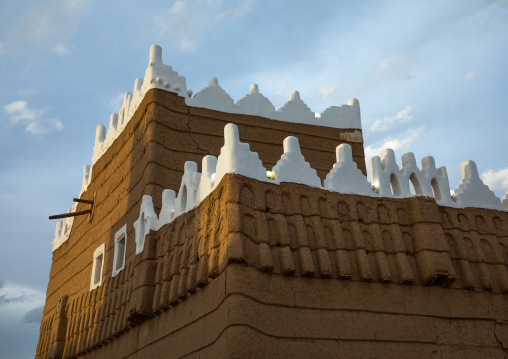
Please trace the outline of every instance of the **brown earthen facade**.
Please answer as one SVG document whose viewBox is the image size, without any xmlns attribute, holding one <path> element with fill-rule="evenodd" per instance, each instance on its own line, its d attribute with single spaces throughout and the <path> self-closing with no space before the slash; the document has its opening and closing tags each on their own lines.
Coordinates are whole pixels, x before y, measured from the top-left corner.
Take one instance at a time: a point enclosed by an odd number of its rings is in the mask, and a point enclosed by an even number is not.
<svg viewBox="0 0 508 359">
<path fill-rule="evenodd" d="M 290 123 L 188 107 L 178 95 L 151 89 L 121 135 L 93 166 L 93 177 L 82 198 L 95 200 L 92 222 L 87 216 L 76 217 L 69 238 L 54 253 L 36 358 L 166 358 L 196 357 L 218 358 L 435 357 L 506 358 L 508 347 L 508 212 L 483 209 L 439 207 L 433 198 L 418 197 L 397 199 L 340 194 L 293 183 L 271 184 L 232 174 L 226 175 L 216 189 L 195 209 L 180 216 L 146 238 L 143 252 L 135 256 L 134 227 L 143 195 L 151 195 L 157 212 L 161 206 L 161 193 L 165 188 L 178 189 L 185 161 L 199 162 L 205 154 L 219 155 L 224 125 L 230 122 L 239 125 L 242 141 L 248 142 L 267 168 L 272 168 L 282 153 L 282 140 L 289 135 L 298 136 L 304 157 L 323 179 L 335 161 L 335 149 L 346 130 Z M 114 234 L 127 223 L 126 267 L 112 278 Z M 102 286 L 90 291 L 93 251 L 105 242 L 106 246 Z M 363 143 L 351 143 L 354 160 L 365 174 Z"/>
</svg>

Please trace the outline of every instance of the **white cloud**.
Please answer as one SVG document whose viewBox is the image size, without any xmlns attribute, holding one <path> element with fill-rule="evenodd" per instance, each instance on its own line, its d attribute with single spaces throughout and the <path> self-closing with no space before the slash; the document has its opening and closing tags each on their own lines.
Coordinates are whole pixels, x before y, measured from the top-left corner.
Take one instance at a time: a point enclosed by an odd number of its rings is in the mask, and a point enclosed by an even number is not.
<svg viewBox="0 0 508 359">
<path fill-rule="evenodd" d="M 414 105 L 408 105 L 394 116 L 389 118 L 377 119 L 368 129 L 373 132 L 380 131 L 385 131 L 398 124 L 410 122 L 413 117 L 412 112 L 414 109 Z"/>
<path fill-rule="evenodd" d="M 43 51 L 49 51 L 60 55 L 64 55 L 68 52 L 68 48 L 63 44 L 69 41 L 79 28 L 79 24 L 81 19 L 90 7 L 93 1 L 80 0 L 72 0 L 63 2 L 32 2 L 27 6 L 25 11 L 18 16 L 13 17 L 4 23 L 4 35 L 0 37 L 0 54 L 8 54 L 12 56 L 18 56 L 33 52 L 34 50 Z"/>
<path fill-rule="evenodd" d="M 170 39 L 179 48 L 184 51 L 194 51 L 211 31 L 215 27 L 221 24 L 244 16 L 250 11 L 252 0 L 229 2 L 224 7 L 222 1 L 198 0 L 186 1 L 178 0 L 167 11 L 160 15 L 154 15 L 154 21 L 155 31 Z"/>
<path fill-rule="evenodd" d="M 21 122 L 26 124 L 26 131 L 34 135 L 43 135 L 55 130 L 61 130 L 63 126 L 62 122 L 57 119 L 44 119 L 43 115 L 50 108 L 38 109 L 31 109 L 27 101 L 15 101 L 3 107 L 4 110 L 9 116 L 11 123 L 15 124 Z"/>
<path fill-rule="evenodd" d="M 124 93 L 120 93 L 112 98 L 111 99 L 108 103 L 108 107 L 112 112 L 117 113 L 118 113 L 123 103 L 123 102 L 125 95 Z"/>
<path fill-rule="evenodd" d="M 471 70 L 466 73 L 466 75 L 465 80 L 468 81 L 473 80 L 476 76 L 476 72 L 472 70 Z"/>
<path fill-rule="evenodd" d="M 275 90 L 274 95 L 278 96 L 289 90 L 291 90 L 292 86 L 290 83 L 286 82 L 285 82 L 281 84 L 277 90 Z"/>
<path fill-rule="evenodd" d="M 389 138 L 385 139 L 381 147 L 375 148 L 369 145 L 365 147 L 365 157 L 366 161 L 374 156 L 378 156 L 383 149 L 390 148 L 396 151 L 400 151 L 407 150 L 411 144 L 413 144 L 425 131 L 425 127 L 420 127 L 415 129 L 408 129 L 408 135 L 404 138 Z"/>
<path fill-rule="evenodd" d="M 36 91 L 32 88 L 27 88 L 29 89 L 22 89 L 17 91 L 16 94 L 17 95 L 21 97 L 26 97 L 34 93 Z"/>
<path fill-rule="evenodd" d="M 54 46 L 52 50 L 53 52 L 61 56 L 66 55 L 69 51 L 69 49 L 63 45 L 62 44 L 58 44 Z"/>
<path fill-rule="evenodd" d="M 496 171 L 489 169 L 483 172 L 480 176 L 484 183 L 489 186 L 490 189 L 494 191 L 497 190 L 508 190 L 508 167 Z"/>
</svg>

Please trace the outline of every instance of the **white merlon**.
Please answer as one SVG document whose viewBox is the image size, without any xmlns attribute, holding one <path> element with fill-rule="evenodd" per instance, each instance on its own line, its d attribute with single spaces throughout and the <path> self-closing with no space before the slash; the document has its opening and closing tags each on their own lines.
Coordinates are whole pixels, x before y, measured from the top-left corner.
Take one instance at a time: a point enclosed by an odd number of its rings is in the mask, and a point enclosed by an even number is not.
<svg viewBox="0 0 508 359">
<path fill-rule="evenodd" d="M 358 168 L 356 162 L 353 161 L 352 150 L 351 146 L 348 144 L 342 144 L 336 147 L 336 157 L 337 161 L 333 166 L 332 170 L 328 173 L 324 182 L 324 188 L 328 190 L 343 193 L 356 194 L 370 196 L 376 196 L 372 189 L 372 185 L 368 181 L 366 177 Z"/>
<path fill-rule="evenodd" d="M 98 125 L 96 128 L 95 145 L 94 143 L 93 151 L 92 164 L 93 164 L 99 159 L 102 154 L 103 146 L 105 141 L 106 135 L 106 128 L 102 125 Z"/>
<path fill-rule="evenodd" d="M 203 158 L 202 163 L 202 173 L 200 179 L 200 181 L 197 192 L 196 199 L 197 204 L 206 198 L 206 197 L 212 190 L 214 186 L 216 169 L 218 159 L 214 156 L 208 155 Z"/>
<path fill-rule="evenodd" d="M 430 186 L 430 182 L 426 181 L 426 180 L 417 165 L 414 153 L 410 152 L 402 154 L 402 168 L 400 172 L 401 176 L 401 183 L 404 187 L 407 183 L 407 190 L 410 194 L 410 190 L 409 186 L 413 186 L 414 194 L 422 196 L 433 197 L 432 187 Z"/>
<path fill-rule="evenodd" d="M 424 156 L 421 161 L 421 172 L 426 182 L 430 184 L 433 195 L 437 203 L 444 206 L 455 206 L 455 205 L 450 194 L 450 190 L 449 181 L 445 165 L 439 168 L 436 168 L 434 157 L 430 156 Z"/>
<path fill-rule="evenodd" d="M 476 207 L 503 210 L 503 207 L 499 198 L 495 196 L 494 192 L 491 191 L 488 186 L 483 183 L 479 176 L 475 161 L 469 160 L 462 163 L 460 167 L 462 175 L 462 180 L 460 185 L 455 191 L 454 200 L 462 207 Z"/>
<path fill-rule="evenodd" d="M 310 124 L 319 124 L 319 122 L 316 118 L 315 113 L 311 111 L 305 103 L 301 100 L 300 95 L 298 91 L 294 91 L 290 94 L 289 101 L 284 104 L 281 108 L 277 110 L 277 119 L 284 121 L 299 123 Z"/>
<path fill-rule="evenodd" d="M 217 77 L 212 77 L 209 81 L 208 86 L 204 88 L 195 94 L 193 98 L 186 99 L 187 105 L 195 107 L 206 108 L 214 110 L 229 112 L 236 112 L 235 108 L 234 101 L 222 88 L 218 83 Z"/>
<path fill-rule="evenodd" d="M 88 186 L 90 179 L 90 170 L 91 166 L 89 165 L 84 165 L 83 170 L 82 186 L 79 195 L 80 198 L 82 194 L 84 192 L 85 192 Z"/>
<path fill-rule="evenodd" d="M 507 209 L 508 211 L 508 191 L 507 189 L 505 196 L 503 197 L 502 204 L 506 211 Z"/>
<path fill-rule="evenodd" d="M 271 102 L 264 96 L 260 93 L 257 84 L 252 84 L 249 93 L 237 102 L 236 105 L 238 108 L 237 112 L 239 113 L 252 115 L 270 118 L 276 118 L 276 113 L 275 108 Z"/>
<path fill-rule="evenodd" d="M 192 161 L 186 161 L 184 165 L 184 173 L 182 177 L 181 183 L 178 194 L 176 198 L 175 205 L 175 217 L 193 208 L 196 198 L 197 188 L 199 185 L 199 180 L 195 179 L 195 174 L 201 175 L 197 171 L 198 168 L 196 163 Z"/>
<path fill-rule="evenodd" d="M 361 116 L 359 102 L 357 98 L 351 98 L 346 105 L 336 106 L 332 106 L 328 108 L 320 114 L 320 124 L 324 126 L 344 128 L 361 129 Z"/>
<path fill-rule="evenodd" d="M 266 170 L 263 166 L 256 152 L 251 152 L 249 144 L 240 142 L 238 128 L 235 124 L 229 123 L 224 127 L 224 145 L 221 150 L 217 163 L 214 187 L 218 184 L 226 173 L 233 173 L 256 179 L 263 181 L 267 181 Z"/>
<path fill-rule="evenodd" d="M 136 254 L 140 253 L 143 251 L 145 239 L 146 235 L 152 230 L 156 231 L 159 227 L 158 222 L 158 218 L 154 210 L 152 199 L 150 195 L 143 195 L 142 202 L 140 208 L 140 213 L 138 219 L 134 222 L 135 236 L 136 250 Z"/>
<path fill-rule="evenodd" d="M 316 172 L 305 159 L 301 152 L 298 139 L 292 135 L 285 138 L 283 143 L 284 153 L 281 158 L 272 169 L 274 175 L 274 179 L 278 182 L 291 182 L 304 184 L 316 187 L 321 187 L 321 181 Z"/>
<path fill-rule="evenodd" d="M 66 241 L 69 237 L 72 227 L 74 221 L 74 217 L 68 217 L 63 220 L 57 222 L 56 226 L 55 235 L 54 239 L 52 243 L 53 251 L 57 249 L 60 245 Z M 72 207 L 68 209 L 67 213 L 75 212 L 77 207 L 77 202 Z"/>
<path fill-rule="evenodd" d="M 160 46 L 156 45 L 151 45 L 150 52 L 149 65 L 145 72 L 145 76 L 143 81 L 142 92 L 144 95 L 149 89 L 156 88 L 166 90 L 177 93 L 182 97 L 187 98 L 188 94 L 187 93 L 186 79 L 173 70 L 171 66 L 165 65 L 162 61 L 162 50 Z"/>
<path fill-rule="evenodd" d="M 385 197 L 405 197 L 410 195 L 409 186 L 410 185 L 402 183 L 402 177 L 398 166 L 395 159 L 395 155 L 393 149 L 384 149 L 379 156 L 372 157 L 370 161 L 371 175 L 371 182 L 374 187 L 376 193 Z"/>
<path fill-rule="evenodd" d="M 103 147 L 103 150 L 107 149 L 113 142 L 116 138 L 117 136 L 118 118 L 118 114 L 114 113 L 112 114 L 111 114 L 108 128 Z"/>
<path fill-rule="evenodd" d="M 134 85 L 132 97 L 131 102 L 129 108 L 129 112 L 128 118 L 126 122 L 128 122 L 130 119 L 134 114 L 142 100 L 144 96 L 144 93 L 142 93 L 143 82 L 143 78 L 137 78 L 134 83 Z"/>
<path fill-rule="evenodd" d="M 119 111 L 118 125 L 117 129 L 119 130 L 117 131 L 122 131 L 125 126 L 128 122 L 130 118 L 129 113 L 131 103 L 133 95 L 132 93 L 126 91 L 122 105 Z"/>
<path fill-rule="evenodd" d="M 162 207 L 159 216 L 158 225 L 160 229 L 163 225 L 170 223 L 175 217 L 175 191 L 170 189 L 165 189 L 162 194 Z"/>
</svg>

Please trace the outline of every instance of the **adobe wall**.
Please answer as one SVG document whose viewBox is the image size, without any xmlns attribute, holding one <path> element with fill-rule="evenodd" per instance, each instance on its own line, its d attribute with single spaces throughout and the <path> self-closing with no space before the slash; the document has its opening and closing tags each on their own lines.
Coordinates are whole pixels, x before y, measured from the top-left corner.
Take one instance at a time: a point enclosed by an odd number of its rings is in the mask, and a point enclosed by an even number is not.
<svg viewBox="0 0 508 359">
<path fill-rule="evenodd" d="M 242 130 L 242 139 L 251 143 L 251 148 L 259 153 L 269 170 L 283 154 L 282 141 L 288 135 L 298 135 L 305 156 L 323 179 L 335 160 L 335 146 L 346 141 L 339 139 L 354 131 L 276 121 L 254 116 L 224 113 L 206 109 L 187 107 L 183 98 L 169 92 L 154 89 L 147 92 L 141 104 L 123 131 L 110 147 L 93 166 L 91 182 L 81 198 L 95 201 L 93 219 L 90 223 L 88 215 L 76 217 L 68 240 L 53 252 L 53 260 L 36 357 L 56 357 L 73 352 L 86 345 L 88 338 L 80 337 L 80 343 L 69 344 L 69 339 L 97 320 L 97 312 L 94 308 L 101 306 L 108 294 L 114 291 L 121 291 L 123 297 L 129 298 L 133 289 L 135 249 L 133 224 L 139 214 L 139 207 L 143 194 L 152 195 L 156 211 L 160 209 L 161 192 L 167 188 L 178 190 L 185 162 L 191 160 L 200 163 L 204 154 L 219 155 L 223 142 L 223 126 L 229 122 L 235 122 Z M 114 247 L 114 234 L 127 223 L 126 267 L 118 277 L 111 278 Z M 103 284 L 96 290 L 89 292 L 94 249 L 106 242 Z M 353 148 L 354 158 L 365 174 L 363 142 L 348 142 Z M 119 327 L 126 326 L 125 299 L 122 299 L 122 319 L 117 323 Z M 87 314 L 79 319 L 73 314 L 89 307 Z M 90 205 L 78 204 L 77 211 L 88 209 Z"/>
<path fill-rule="evenodd" d="M 340 194 L 291 183 L 276 185 L 228 173 L 214 191 L 196 208 L 147 236 L 143 252 L 131 259 L 126 275 L 111 280 L 66 312 L 67 329 L 63 357 L 79 356 L 94 358 L 129 357 L 303 357 L 380 357 L 431 356 L 485 358 L 505 357 L 508 346 L 508 287 L 507 265 L 508 213 L 493 210 L 440 208 L 432 198 L 387 199 Z"/>
</svg>

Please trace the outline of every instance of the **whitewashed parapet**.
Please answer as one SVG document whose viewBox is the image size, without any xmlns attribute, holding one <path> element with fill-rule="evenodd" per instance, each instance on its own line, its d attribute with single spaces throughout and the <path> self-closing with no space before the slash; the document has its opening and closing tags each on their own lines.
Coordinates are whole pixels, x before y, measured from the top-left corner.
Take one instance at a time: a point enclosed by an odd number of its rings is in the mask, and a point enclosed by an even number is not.
<svg viewBox="0 0 508 359">
<path fill-rule="evenodd" d="M 315 169 L 311 168 L 309 163 L 305 161 L 304 157 L 301 153 L 298 138 L 293 136 L 289 136 L 284 139 L 283 145 L 284 153 L 281 158 L 272 169 L 273 177 L 277 182 L 293 182 L 321 188 L 321 181 L 317 174 Z"/>
<path fill-rule="evenodd" d="M 140 213 L 138 219 L 134 222 L 135 236 L 136 250 L 136 254 L 140 253 L 143 251 L 145 239 L 146 235 L 152 230 L 158 230 L 159 228 L 158 217 L 154 210 L 152 199 L 150 195 L 144 195 L 140 207 Z"/>
<path fill-rule="evenodd" d="M 218 158 L 210 155 L 204 157 L 202 161 L 202 173 L 198 173 L 196 162 L 186 161 L 178 195 L 172 190 L 164 190 L 162 194 L 162 208 L 158 217 L 154 211 L 151 196 L 143 196 L 139 218 L 134 224 L 136 235 L 136 254 L 143 250 L 144 239 L 150 230 L 158 230 L 164 225 L 172 222 L 175 218 L 199 205 L 217 186 L 226 173 L 233 173 L 277 184 L 284 182 L 300 183 L 321 188 L 320 179 L 301 154 L 298 139 L 289 135 L 284 141 L 284 153 L 271 172 L 267 172 L 260 161 L 257 153 L 251 152 L 248 144 L 240 142 L 238 127 L 233 124 L 226 124 L 224 132 L 224 145 Z M 416 196 L 434 197 L 439 205 L 459 208 L 466 207 L 475 207 L 497 209 L 502 209 L 500 200 L 481 181 L 473 161 L 466 161 L 461 166 L 463 180 L 452 201 L 448 180 L 447 172 L 445 167 L 436 168 L 434 158 L 428 155 L 421 160 L 421 171 L 417 166 L 414 154 L 409 152 L 402 155 L 402 169 L 397 165 L 393 150 L 387 148 L 371 160 L 372 186 L 353 160 L 351 145 L 342 143 L 336 149 L 337 161 L 326 177 L 323 188 L 329 191 L 375 197 L 397 197 L 401 198 L 413 196 L 410 191 L 409 186 L 413 187 Z M 508 211 L 508 191 L 502 203 Z"/>
<path fill-rule="evenodd" d="M 503 210 L 503 207 L 499 198 L 495 196 L 494 192 L 491 191 L 487 185 L 485 185 L 479 176 L 476 164 L 474 161 L 469 160 L 462 163 L 460 167 L 462 175 L 462 180 L 460 186 L 455 190 L 454 199 L 460 207 L 476 207 Z"/>
<path fill-rule="evenodd" d="M 74 220 L 74 217 L 68 217 L 63 220 L 57 221 L 56 226 L 54 239 L 52 243 L 53 251 L 55 250 L 63 243 L 68 239 L 71 231 Z M 76 202 L 72 207 L 68 209 L 67 213 L 75 212 L 77 206 Z"/>
<path fill-rule="evenodd" d="M 337 161 L 333 166 L 332 170 L 328 173 L 324 182 L 324 188 L 328 190 L 332 191 L 370 196 L 377 196 L 368 180 L 358 168 L 356 162 L 353 161 L 352 150 L 351 146 L 348 144 L 342 144 L 336 147 L 336 159 Z"/>
<path fill-rule="evenodd" d="M 92 166 L 109 147 L 125 127 L 141 103 L 147 91 L 154 88 L 176 93 L 185 99 L 187 106 L 206 108 L 229 113 L 253 115 L 281 121 L 331 127 L 361 130 L 361 119 L 360 108 L 358 100 L 353 98 L 346 104 L 339 107 L 331 106 L 321 113 L 317 115 L 309 109 L 307 105 L 303 102 L 298 91 L 294 91 L 290 94 L 289 99 L 282 107 L 276 110 L 270 100 L 260 93 L 257 84 L 251 85 L 249 93 L 236 103 L 226 91 L 220 87 L 216 77 L 211 78 L 207 86 L 191 97 L 192 91 L 187 91 L 186 79 L 173 70 L 171 66 L 164 64 L 162 60 L 162 48 L 157 45 L 152 45 L 150 49 L 149 62 L 144 78 L 139 78 L 135 80 L 133 92 L 126 92 L 122 105 L 115 117 L 114 123 L 110 122 L 106 137 L 101 141 L 99 151 L 95 146 L 92 161 Z"/>
</svg>

